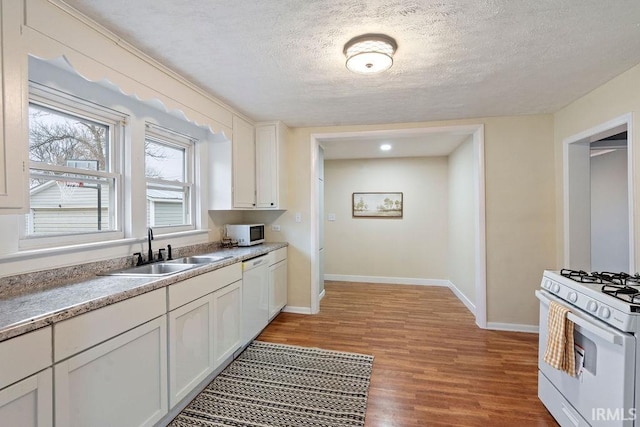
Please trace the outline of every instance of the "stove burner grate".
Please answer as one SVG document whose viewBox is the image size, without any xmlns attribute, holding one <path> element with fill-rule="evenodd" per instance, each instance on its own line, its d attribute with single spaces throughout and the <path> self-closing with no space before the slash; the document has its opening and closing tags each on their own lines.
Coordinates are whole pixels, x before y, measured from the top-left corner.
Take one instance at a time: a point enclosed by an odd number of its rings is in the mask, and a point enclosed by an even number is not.
<svg viewBox="0 0 640 427">
<path fill-rule="evenodd" d="M 560 273 L 563 276 L 573 280 L 577 282 L 586 283 L 604 283 L 602 279 L 599 277 L 582 270 L 562 269 Z"/>
<path fill-rule="evenodd" d="M 560 273 L 563 276 L 577 282 L 591 284 L 602 284 L 601 291 L 618 299 L 631 304 L 640 304 L 640 275 L 637 273 L 633 276 L 623 272 L 618 273 L 608 272 L 588 272 L 581 270 L 562 269 Z"/>
</svg>

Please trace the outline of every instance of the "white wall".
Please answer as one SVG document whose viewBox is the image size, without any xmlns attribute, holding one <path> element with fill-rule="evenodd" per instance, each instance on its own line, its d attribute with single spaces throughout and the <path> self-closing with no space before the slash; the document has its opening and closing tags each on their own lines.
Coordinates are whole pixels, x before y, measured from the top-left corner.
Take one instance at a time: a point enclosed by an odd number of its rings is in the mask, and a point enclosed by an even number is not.
<svg viewBox="0 0 640 427">
<path fill-rule="evenodd" d="M 325 221 L 325 274 L 330 275 L 413 279 L 417 282 L 432 279 L 443 280 L 447 279 L 447 218 L 448 178 L 447 157 L 372 159 L 360 160 L 325 160 L 325 214 L 335 213 L 337 221 Z M 403 219 L 379 218 L 352 218 L 352 192 L 403 192 Z"/>
<path fill-rule="evenodd" d="M 469 139 L 461 144 L 448 158 L 449 185 L 448 226 L 448 274 L 451 282 L 471 306 L 475 306 L 476 283 L 475 272 L 476 265 L 475 217 L 478 207 L 475 201 L 475 165 L 473 141 Z"/>
<path fill-rule="evenodd" d="M 620 149 L 608 153 L 591 157 L 591 271 L 610 271 L 615 272 L 628 271 L 629 265 L 628 177 L 627 172 L 627 149 Z"/>
</svg>

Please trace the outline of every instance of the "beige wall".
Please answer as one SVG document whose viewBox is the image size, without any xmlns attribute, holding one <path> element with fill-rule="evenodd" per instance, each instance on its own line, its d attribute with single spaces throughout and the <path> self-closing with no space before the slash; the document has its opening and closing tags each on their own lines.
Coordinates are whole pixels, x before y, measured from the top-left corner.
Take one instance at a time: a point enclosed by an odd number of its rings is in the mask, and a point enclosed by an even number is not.
<svg viewBox="0 0 640 427">
<path fill-rule="evenodd" d="M 470 303 L 475 305 L 475 286 L 476 282 L 475 271 L 476 246 L 475 229 L 476 215 L 478 208 L 475 198 L 475 163 L 473 142 L 471 138 L 464 142 L 453 152 L 448 156 L 448 219 L 448 272 L 451 283 L 468 299 Z"/>
<path fill-rule="evenodd" d="M 556 236 L 557 265 L 562 266 L 564 262 L 563 251 L 563 141 L 572 136 L 630 112 L 633 113 L 631 138 L 628 142 L 629 146 L 633 148 L 634 165 L 640 164 L 640 107 L 640 64 L 603 85 L 554 114 L 555 127 L 554 132 L 555 148 L 556 208 L 556 221 L 558 225 Z M 640 253 L 638 247 L 640 228 L 640 219 L 638 214 L 640 206 L 640 174 L 636 166 L 634 173 L 635 227 L 636 267 L 640 265 Z"/>
<path fill-rule="evenodd" d="M 336 213 L 336 221 L 325 221 L 325 274 L 394 278 L 433 279 L 443 280 L 447 278 L 447 157 L 432 157 L 428 158 L 406 158 L 351 160 L 325 160 L 325 213 Z M 352 218 L 352 192 L 403 192 L 403 219 L 375 218 Z"/>
<path fill-rule="evenodd" d="M 283 234 L 297 253 L 297 263 L 289 271 L 289 304 L 297 306 L 309 306 L 311 273 L 309 208 L 312 170 L 310 159 L 310 134 L 426 127 L 484 124 L 485 128 L 487 275 L 488 322 L 534 325 L 538 323 L 538 304 L 534 294 L 539 285 L 543 269 L 556 268 L 553 129 L 553 117 L 549 115 L 485 118 L 455 121 L 365 126 L 352 126 L 292 129 L 289 147 L 290 196 L 289 200 L 290 212 L 301 212 L 304 220 L 299 224 L 294 223 L 292 215 L 283 216 Z"/>
</svg>

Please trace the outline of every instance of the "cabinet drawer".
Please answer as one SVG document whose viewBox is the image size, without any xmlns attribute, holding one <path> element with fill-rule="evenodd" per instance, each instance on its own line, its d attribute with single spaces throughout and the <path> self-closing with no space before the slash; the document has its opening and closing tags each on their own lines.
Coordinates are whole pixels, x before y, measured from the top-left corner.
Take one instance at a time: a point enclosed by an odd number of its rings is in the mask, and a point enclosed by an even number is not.
<svg viewBox="0 0 640 427">
<path fill-rule="evenodd" d="M 164 289 L 159 289 L 154 291 L 69 319 L 54 325 L 54 360 L 57 362 L 124 332 L 166 313 L 166 295 Z"/>
<path fill-rule="evenodd" d="M 269 265 L 272 265 L 284 260 L 287 259 L 287 249 L 286 247 L 275 250 L 269 253 L 270 258 Z"/>
<path fill-rule="evenodd" d="M 213 292 L 238 280 L 242 279 L 242 270 L 241 263 L 237 263 L 183 281 L 168 287 L 168 307 L 169 311 L 195 300 L 203 296 Z"/>
<path fill-rule="evenodd" d="M 16 337 L 0 343 L 0 361 L 2 361 L 0 368 L 0 389 L 29 376 L 47 367 L 52 365 L 52 336 L 51 327 L 47 327 Z"/>
</svg>

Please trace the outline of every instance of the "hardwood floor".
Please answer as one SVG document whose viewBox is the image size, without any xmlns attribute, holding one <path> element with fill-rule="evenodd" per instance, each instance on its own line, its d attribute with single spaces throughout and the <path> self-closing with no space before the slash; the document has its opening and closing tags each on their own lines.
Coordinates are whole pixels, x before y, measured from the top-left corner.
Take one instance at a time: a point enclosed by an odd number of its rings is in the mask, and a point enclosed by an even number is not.
<svg viewBox="0 0 640 427">
<path fill-rule="evenodd" d="M 386 285 L 338 282 L 325 282 L 326 296 L 322 301 L 320 314 L 312 316 L 281 313 L 257 338 L 264 341 L 370 354 L 375 356 L 365 424 L 369 427 L 416 426 L 558 426 L 537 397 L 537 334 L 481 330 L 475 325 L 473 316 L 447 287 Z"/>
</svg>

